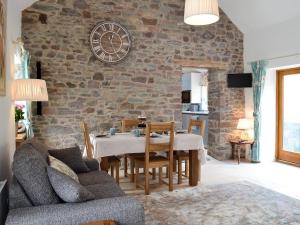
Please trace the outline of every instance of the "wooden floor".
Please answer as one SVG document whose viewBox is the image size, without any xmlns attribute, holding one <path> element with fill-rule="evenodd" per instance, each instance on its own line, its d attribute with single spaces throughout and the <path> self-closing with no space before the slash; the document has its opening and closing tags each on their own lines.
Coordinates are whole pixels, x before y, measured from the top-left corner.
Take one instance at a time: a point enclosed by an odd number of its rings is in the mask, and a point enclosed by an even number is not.
<svg viewBox="0 0 300 225">
<path fill-rule="evenodd" d="M 125 178 L 124 176 L 124 172 L 125 171 L 121 170 L 120 175 L 120 185 L 123 191 L 128 195 L 136 195 L 143 194 L 145 193 L 143 189 L 135 187 L 135 183 L 130 182 L 130 181 L 129 177 Z M 158 175 L 155 180 L 150 179 L 150 192 L 168 191 L 168 185 L 165 184 L 159 185 L 158 180 Z M 174 173 L 173 178 L 174 189 L 190 187 L 188 178 L 184 177 L 183 178 L 183 183 L 179 185 L 177 183 L 177 175 L 178 174 Z M 168 179 L 165 174 L 166 172 L 167 171 L 163 170 L 164 175 L 163 176 L 163 180 L 168 183 Z M 139 179 L 141 183 L 145 177 L 141 174 Z"/>
<path fill-rule="evenodd" d="M 300 182 L 295 178 L 300 177 L 300 168 L 276 162 L 263 163 L 259 164 L 254 164 L 243 162 L 238 166 L 236 161 L 227 161 L 221 162 L 211 158 L 209 160 L 202 168 L 202 172 L 201 185 L 211 185 L 234 182 L 245 180 L 265 187 L 289 196 L 295 198 L 300 199 Z M 135 184 L 130 182 L 128 178 L 124 178 L 122 170 L 121 173 L 121 179 L 120 186 L 127 194 L 132 195 L 144 194 L 144 190 L 135 188 Z M 169 186 L 165 185 L 158 185 L 158 180 L 154 181 L 150 180 L 151 185 L 150 188 L 151 192 L 162 191 L 162 190 L 167 191 Z M 181 188 L 185 188 L 189 187 L 187 178 L 183 178 L 183 183 L 180 185 L 177 184 L 177 177 L 174 173 L 174 190 Z"/>
</svg>

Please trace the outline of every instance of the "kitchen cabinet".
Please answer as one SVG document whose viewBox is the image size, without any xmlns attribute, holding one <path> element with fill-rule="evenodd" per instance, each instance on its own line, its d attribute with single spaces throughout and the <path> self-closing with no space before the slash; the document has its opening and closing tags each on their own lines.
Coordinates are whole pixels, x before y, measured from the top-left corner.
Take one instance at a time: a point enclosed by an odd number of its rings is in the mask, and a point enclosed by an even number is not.
<svg viewBox="0 0 300 225">
<path fill-rule="evenodd" d="M 189 73 L 185 73 L 187 74 L 183 74 L 182 77 L 182 89 L 183 91 L 187 90 L 191 90 L 191 74 Z"/>
</svg>

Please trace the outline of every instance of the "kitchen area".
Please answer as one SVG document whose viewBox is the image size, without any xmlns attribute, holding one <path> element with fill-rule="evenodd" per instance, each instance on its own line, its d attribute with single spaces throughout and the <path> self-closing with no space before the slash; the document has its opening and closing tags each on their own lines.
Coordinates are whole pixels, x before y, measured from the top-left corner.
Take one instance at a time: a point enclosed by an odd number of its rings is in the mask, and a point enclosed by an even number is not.
<svg viewBox="0 0 300 225">
<path fill-rule="evenodd" d="M 205 134 L 203 138 L 205 146 L 207 146 L 208 136 L 208 112 L 209 114 L 208 107 L 208 70 L 200 68 L 183 68 L 182 75 L 182 125 L 183 129 L 188 129 L 190 119 L 201 120 L 206 120 Z M 193 133 L 198 133 L 199 135 L 199 130 L 193 128 Z"/>
</svg>

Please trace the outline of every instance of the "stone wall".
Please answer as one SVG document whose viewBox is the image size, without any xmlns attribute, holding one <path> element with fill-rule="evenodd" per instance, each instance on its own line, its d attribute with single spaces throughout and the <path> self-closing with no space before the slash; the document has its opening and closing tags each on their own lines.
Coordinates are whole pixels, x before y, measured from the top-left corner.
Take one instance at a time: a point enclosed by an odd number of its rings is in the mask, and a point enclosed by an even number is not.
<svg viewBox="0 0 300 225">
<path fill-rule="evenodd" d="M 148 1 L 126 0 L 41 0 L 23 12 L 22 25 L 22 36 L 26 47 L 31 53 L 32 77 L 35 77 L 35 61 L 42 61 L 42 75 L 47 83 L 49 95 L 49 102 L 43 104 L 43 116 L 34 116 L 33 120 L 34 130 L 37 137 L 53 147 L 66 147 L 75 143 L 82 144 L 82 135 L 79 125 L 80 120 L 85 120 L 93 130 L 106 130 L 113 126 L 119 127 L 122 118 L 135 118 L 139 115 L 144 114 L 151 120 L 160 121 L 166 121 L 170 120 L 181 121 L 181 65 L 174 62 L 179 59 L 194 60 L 216 63 L 224 63 L 228 66 L 228 70 L 209 74 L 210 84 L 210 108 L 212 112 L 209 123 L 210 129 L 210 141 L 211 153 L 221 158 L 226 158 L 230 149 L 225 139 L 232 133 L 237 123 L 237 118 L 244 114 L 244 100 L 243 91 L 238 89 L 230 90 L 226 88 L 225 81 L 227 72 L 243 72 L 243 35 L 222 11 L 221 20 L 217 23 L 209 26 L 195 27 L 183 24 L 184 0 L 154 0 Z M 122 63 L 114 65 L 106 65 L 100 62 L 92 55 L 89 45 L 89 33 L 96 24 L 105 20 L 110 20 L 118 22 L 127 27 L 133 38 L 133 47 L 128 57 Z M 226 105 L 225 110 L 220 107 Z"/>
</svg>

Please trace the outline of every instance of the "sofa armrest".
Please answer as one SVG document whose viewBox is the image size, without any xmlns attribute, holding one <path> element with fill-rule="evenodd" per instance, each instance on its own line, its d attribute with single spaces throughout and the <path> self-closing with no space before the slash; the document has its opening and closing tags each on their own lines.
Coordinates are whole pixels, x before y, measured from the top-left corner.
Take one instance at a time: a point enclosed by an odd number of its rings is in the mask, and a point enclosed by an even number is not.
<svg viewBox="0 0 300 225">
<path fill-rule="evenodd" d="M 98 165 L 100 165 L 98 160 L 96 159 L 90 159 L 84 158 L 84 161 L 87 166 L 91 171 L 100 170 L 100 166 Z"/>
<path fill-rule="evenodd" d="M 116 221 L 118 225 L 144 225 L 144 209 L 141 203 L 140 203 L 134 198 L 126 196 L 127 197 L 119 197 L 95 200 L 82 203 L 69 203 L 48 205 L 33 207 L 15 209 L 10 211 L 6 221 L 6 225 L 54 225 L 78 225 L 90 222 L 105 220 L 111 220 Z"/>
</svg>

